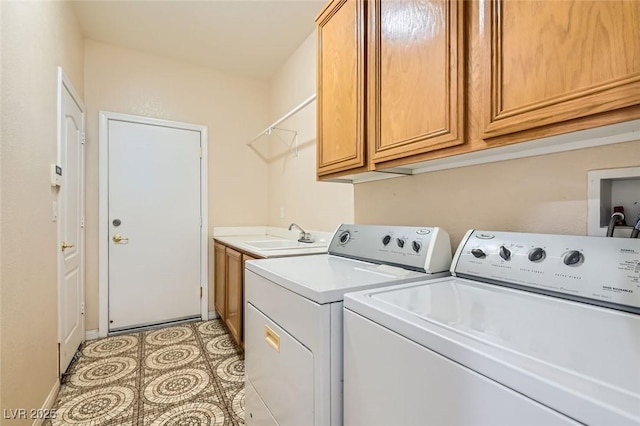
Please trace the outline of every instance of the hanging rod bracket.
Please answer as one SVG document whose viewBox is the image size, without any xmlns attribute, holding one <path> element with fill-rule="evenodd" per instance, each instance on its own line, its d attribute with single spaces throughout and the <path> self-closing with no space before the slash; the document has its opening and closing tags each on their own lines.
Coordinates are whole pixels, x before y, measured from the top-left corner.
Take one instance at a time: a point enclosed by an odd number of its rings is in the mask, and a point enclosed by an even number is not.
<svg viewBox="0 0 640 426">
<path fill-rule="evenodd" d="M 302 109 L 308 105 L 316 99 L 316 94 L 313 94 L 308 98 L 301 103 L 286 114 L 277 120 L 269 126 L 263 131 L 245 144 L 250 145 L 257 140 L 266 135 L 269 136 L 271 135 L 273 130 L 276 129 L 291 132 L 295 132 L 294 140 L 296 145 L 296 156 L 297 154 L 297 132 L 286 129 L 281 129 L 277 127 L 280 124 Z"/>
<path fill-rule="evenodd" d="M 292 152 L 298 157 L 298 132 L 293 130 L 286 129 L 277 127 L 272 127 L 267 130 L 269 135 L 273 134 L 277 136 L 280 141 Z M 273 130 L 277 130 L 285 132 L 293 133 L 293 137 L 291 142 L 286 141 L 277 133 L 273 133 Z M 295 146 L 292 151 L 291 145 Z"/>
</svg>

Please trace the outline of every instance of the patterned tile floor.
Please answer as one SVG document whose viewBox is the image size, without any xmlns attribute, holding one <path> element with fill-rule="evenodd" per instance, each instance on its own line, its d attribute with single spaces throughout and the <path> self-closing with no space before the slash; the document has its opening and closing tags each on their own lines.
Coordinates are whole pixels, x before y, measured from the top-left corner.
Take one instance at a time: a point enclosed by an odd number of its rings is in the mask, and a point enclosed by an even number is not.
<svg viewBox="0 0 640 426">
<path fill-rule="evenodd" d="M 82 355 L 65 376 L 55 407 L 57 418 L 47 422 L 50 426 L 65 425 L 111 426 L 130 425 L 177 425 L 199 426 L 210 425 L 244 425 L 244 359 L 242 351 L 237 347 L 220 320 L 198 322 L 133 334 L 116 336 L 87 342 L 81 349 Z"/>
</svg>

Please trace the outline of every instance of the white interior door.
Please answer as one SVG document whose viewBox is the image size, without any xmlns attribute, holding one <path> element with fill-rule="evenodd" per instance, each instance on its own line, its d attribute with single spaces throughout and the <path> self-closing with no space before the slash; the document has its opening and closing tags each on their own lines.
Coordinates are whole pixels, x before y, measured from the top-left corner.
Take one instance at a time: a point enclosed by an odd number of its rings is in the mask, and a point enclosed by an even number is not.
<svg viewBox="0 0 640 426">
<path fill-rule="evenodd" d="M 189 318 L 200 317 L 201 275 L 201 132 L 156 125 L 110 119 L 108 123 L 108 220 L 109 238 L 108 261 L 108 303 L 109 331 L 113 331 Z"/>
<path fill-rule="evenodd" d="M 58 162 L 62 169 L 58 202 L 58 219 L 59 279 L 58 290 L 60 362 L 60 373 L 65 372 L 78 348 L 84 339 L 84 300 L 83 291 L 84 287 L 83 244 L 84 184 L 84 116 L 83 107 L 74 100 L 73 90 L 60 70 L 59 151 Z"/>
</svg>

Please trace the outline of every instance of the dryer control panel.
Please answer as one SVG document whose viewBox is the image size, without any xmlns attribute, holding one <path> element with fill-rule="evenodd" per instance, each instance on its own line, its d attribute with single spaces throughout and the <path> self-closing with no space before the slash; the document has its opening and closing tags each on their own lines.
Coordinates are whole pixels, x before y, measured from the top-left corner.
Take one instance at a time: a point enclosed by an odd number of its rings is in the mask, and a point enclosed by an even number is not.
<svg viewBox="0 0 640 426">
<path fill-rule="evenodd" d="M 438 273 L 449 270 L 451 262 L 451 245 L 448 233 L 443 229 L 436 227 L 387 226 L 342 224 L 336 231 L 329 246 L 329 254 L 381 264 L 391 265 L 428 273 Z"/>
<path fill-rule="evenodd" d="M 559 296 L 640 313 L 640 239 L 517 233 L 472 230 L 467 232 L 456 253 L 451 269 L 453 275 Z"/>
</svg>

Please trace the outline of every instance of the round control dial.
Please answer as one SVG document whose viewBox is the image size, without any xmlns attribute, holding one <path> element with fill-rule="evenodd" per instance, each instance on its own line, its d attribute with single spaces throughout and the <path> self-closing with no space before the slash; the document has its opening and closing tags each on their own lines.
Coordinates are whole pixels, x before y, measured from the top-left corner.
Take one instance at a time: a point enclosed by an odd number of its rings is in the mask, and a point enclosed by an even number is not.
<svg viewBox="0 0 640 426">
<path fill-rule="evenodd" d="M 481 249 L 477 248 L 471 250 L 471 254 L 476 258 L 482 258 L 486 257 L 486 253 Z"/>
<path fill-rule="evenodd" d="M 414 240 L 412 243 L 412 249 L 417 253 L 419 253 L 421 249 L 422 245 L 422 243 Z"/>
<path fill-rule="evenodd" d="M 511 251 L 508 249 L 503 245 L 504 246 L 500 246 L 499 253 L 500 257 L 505 260 L 509 260 L 511 256 Z"/>
<path fill-rule="evenodd" d="M 545 250 L 539 247 L 536 247 L 531 250 L 528 255 L 528 259 L 533 262 L 537 262 L 541 261 L 545 258 L 546 254 Z"/>
<path fill-rule="evenodd" d="M 349 231 L 345 231 L 341 233 L 339 237 L 339 242 L 342 244 L 346 244 L 350 239 L 350 233 Z"/>
<path fill-rule="evenodd" d="M 397 238 L 396 241 L 397 245 L 399 248 L 403 248 L 405 244 L 405 240 L 401 238 Z"/>
<path fill-rule="evenodd" d="M 385 235 L 382 240 L 383 245 L 386 246 L 388 245 L 391 240 L 391 236 L 389 235 Z"/>
<path fill-rule="evenodd" d="M 575 250 L 571 250 L 564 255 L 563 259 L 563 263 L 568 266 L 575 265 L 583 261 L 583 256 L 579 251 Z"/>
</svg>

